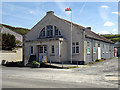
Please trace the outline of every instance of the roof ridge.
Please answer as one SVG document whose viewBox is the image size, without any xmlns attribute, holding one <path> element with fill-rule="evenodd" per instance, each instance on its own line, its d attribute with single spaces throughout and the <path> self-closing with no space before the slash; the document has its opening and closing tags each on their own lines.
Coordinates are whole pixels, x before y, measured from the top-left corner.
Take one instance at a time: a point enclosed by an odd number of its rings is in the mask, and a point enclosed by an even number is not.
<svg viewBox="0 0 120 90">
<path fill-rule="evenodd" d="M 96 39 L 108 42 L 113 43 L 115 42 L 111 42 L 113 41 L 106 39 L 108 38 L 103 37 L 96 33 L 78 24 L 72 22 L 73 25 L 79 28 L 85 29 L 86 34 L 88 37 L 90 33 L 94 34 L 95 38 L 93 39 Z M 71 22 L 65 19 L 63 19 L 55 15 L 54 14 L 55 17 L 68 23 L 72 23 Z M 91 35 L 91 38 L 93 38 L 93 35 Z M 87 33 L 90 32 L 89 34 Z"/>
</svg>

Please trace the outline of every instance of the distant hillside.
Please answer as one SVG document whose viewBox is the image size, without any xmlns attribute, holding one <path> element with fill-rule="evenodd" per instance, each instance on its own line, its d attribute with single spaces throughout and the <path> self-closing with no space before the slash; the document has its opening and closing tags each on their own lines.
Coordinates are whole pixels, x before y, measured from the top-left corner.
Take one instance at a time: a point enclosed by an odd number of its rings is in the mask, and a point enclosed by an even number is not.
<svg viewBox="0 0 120 90">
<path fill-rule="evenodd" d="M 114 42 L 120 41 L 120 34 L 108 34 L 104 35 L 100 35 Z"/>
<path fill-rule="evenodd" d="M 29 31 L 31 31 L 29 29 L 16 27 L 10 26 L 11 25 L 0 24 L 0 26 L 2 26 L 3 28 L 3 26 L 19 34 L 23 35 L 27 33 Z"/>
</svg>

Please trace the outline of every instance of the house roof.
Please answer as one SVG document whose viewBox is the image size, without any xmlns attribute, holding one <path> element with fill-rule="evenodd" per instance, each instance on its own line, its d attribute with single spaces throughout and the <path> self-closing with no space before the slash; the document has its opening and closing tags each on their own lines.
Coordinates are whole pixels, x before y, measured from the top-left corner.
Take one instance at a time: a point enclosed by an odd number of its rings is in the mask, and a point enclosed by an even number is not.
<svg viewBox="0 0 120 90">
<path fill-rule="evenodd" d="M 85 36 L 90 38 L 95 39 L 106 42 L 111 43 L 115 43 L 109 40 L 104 37 L 101 36 L 90 30 L 80 25 L 73 23 L 72 24 L 72 25 L 78 28 L 80 28 L 81 31 L 81 29 L 85 30 Z M 54 17 L 57 17 L 59 19 L 60 19 L 70 24 L 71 24 L 71 22 L 67 20 L 63 19 L 56 16 Z"/>
</svg>

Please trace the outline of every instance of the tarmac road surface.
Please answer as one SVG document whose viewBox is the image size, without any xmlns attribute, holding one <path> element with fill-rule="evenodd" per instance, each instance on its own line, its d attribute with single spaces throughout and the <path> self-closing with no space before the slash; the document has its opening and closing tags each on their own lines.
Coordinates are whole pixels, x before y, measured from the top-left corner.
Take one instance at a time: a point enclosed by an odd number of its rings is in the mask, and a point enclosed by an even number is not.
<svg viewBox="0 0 120 90">
<path fill-rule="evenodd" d="M 118 66 L 118 58 L 113 58 L 115 59 L 112 59 L 97 63 L 89 65 L 88 65 L 85 67 L 76 68 L 72 69 L 62 69 L 44 68 L 29 68 L 21 67 L 23 68 L 15 67 L 6 67 L 2 66 L 2 88 L 118 88 L 118 69 L 119 71 Z"/>
</svg>

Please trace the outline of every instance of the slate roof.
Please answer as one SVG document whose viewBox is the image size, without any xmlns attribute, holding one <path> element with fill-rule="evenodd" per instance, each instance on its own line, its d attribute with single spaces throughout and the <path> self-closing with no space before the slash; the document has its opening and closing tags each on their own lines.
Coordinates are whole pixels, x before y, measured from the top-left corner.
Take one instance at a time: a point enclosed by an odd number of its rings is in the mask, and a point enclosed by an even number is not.
<svg viewBox="0 0 120 90">
<path fill-rule="evenodd" d="M 85 31 L 85 36 L 89 38 L 91 38 L 97 40 L 103 41 L 104 42 L 113 43 L 115 43 L 111 41 L 106 38 L 101 36 L 90 30 L 80 25 L 73 23 L 72 24 L 72 25 L 78 28 L 86 30 Z M 60 18 L 59 17 L 55 16 L 56 17 L 59 19 L 60 19 L 70 24 L 71 24 L 71 22 L 64 19 Z"/>
</svg>

